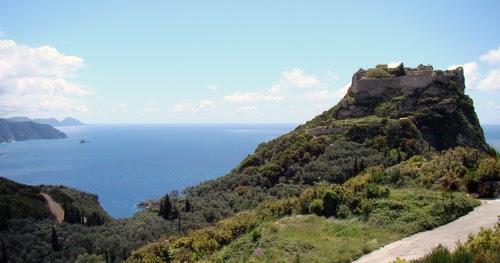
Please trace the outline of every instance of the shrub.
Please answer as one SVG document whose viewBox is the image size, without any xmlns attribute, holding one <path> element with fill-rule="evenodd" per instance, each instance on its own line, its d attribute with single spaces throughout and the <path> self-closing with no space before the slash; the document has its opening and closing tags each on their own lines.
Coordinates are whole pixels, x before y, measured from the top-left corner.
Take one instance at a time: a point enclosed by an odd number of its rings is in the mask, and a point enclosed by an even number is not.
<svg viewBox="0 0 500 263">
<path fill-rule="evenodd" d="M 309 208 L 310 212 L 315 214 L 318 215 L 322 215 L 323 211 L 323 200 L 321 199 L 314 199 L 310 204 Z"/>
<path fill-rule="evenodd" d="M 373 68 L 368 70 L 365 76 L 368 78 L 386 78 L 390 77 L 390 75 L 386 70 L 379 68 Z"/>
</svg>

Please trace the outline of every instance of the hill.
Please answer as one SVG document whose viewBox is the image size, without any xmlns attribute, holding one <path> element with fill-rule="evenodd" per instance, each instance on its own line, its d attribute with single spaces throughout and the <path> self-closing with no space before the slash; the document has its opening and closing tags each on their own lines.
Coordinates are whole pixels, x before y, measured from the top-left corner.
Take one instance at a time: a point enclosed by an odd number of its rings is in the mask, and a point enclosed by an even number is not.
<svg viewBox="0 0 500 263">
<path fill-rule="evenodd" d="M 155 205 L 127 219 L 109 221 L 99 226 L 84 227 L 78 224 L 62 224 L 56 231 L 66 245 L 53 247 L 49 234 L 53 220 L 9 220 L 9 230 L 1 232 L 13 262 L 40 261 L 91 262 L 111 261 L 146 262 L 224 262 L 327 261 L 348 262 L 396 239 L 439 226 L 471 211 L 478 203 L 472 196 L 494 196 L 499 193 L 500 169 L 497 153 L 486 144 L 470 98 L 464 94 L 463 70 L 435 71 L 430 67 L 405 68 L 401 66 L 397 69 L 378 68 L 355 72 L 352 86 L 339 104 L 289 133 L 261 145 L 227 175 L 178 191 L 167 194 Z M 53 194 L 53 200 L 64 203 L 66 191 L 61 187 L 59 194 Z M 454 130 L 442 135 L 439 124 Z M 52 188 L 39 187 L 50 193 Z M 75 204 L 72 211 L 79 211 Z"/>
<path fill-rule="evenodd" d="M 82 215 L 86 222 L 100 224 L 112 219 L 106 211 L 99 205 L 98 196 L 62 186 L 49 186 L 45 185 L 37 186 L 31 186 L 14 182 L 15 181 L 0 177 L 0 230 L 8 229 L 8 220 L 13 219 L 31 218 L 40 219 L 54 219 L 54 217 L 50 212 L 45 199 L 40 193 L 45 193 L 49 195 L 58 203 L 63 207 L 65 216 L 64 221 L 70 223 L 81 223 Z"/>
<path fill-rule="evenodd" d="M 290 262 L 303 256 L 312 261 L 323 259 L 306 256 L 317 254 L 320 244 L 304 243 L 290 238 L 289 233 L 269 226 L 281 218 L 290 217 L 291 224 L 302 224 L 299 215 L 312 215 L 328 218 L 332 216 L 341 220 L 358 220 L 357 230 L 350 234 L 350 223 L 342 223 L 338 229 L 323 238 L 332 239 L 328 246 L 343 246 L 363 229 L 370 232 L 389 234 L 380 241 L 361 240 L 357 249 L 342 255 L 340 262 L 347 262 L 382 245 L 390 240 L 444 224 L 471 210 L 478 203 L 463 194 L 467 192 L 485 196 L 497 195 L 500 166 L 496 160 L 497 154 L 487 145 L 471 100 L 466 94 L 462 67 L 448 71 L 434 70 L 431 65 L 408 69 L 402 65 L 395 69 L 379 67 L 356 72 L 348 92 L 338 104 L 287 134 L 261 145 L 226 176 L 185 189 L 186 198 L 174 198 L 173 206 L 180 206 L 189 197 L 191 211 L 184 213 L 184 229 L 205 227 L 181 237 L 174 237 L 144 247 L 132 255 L 129 262 L 139 262 L 146 258 L 154 262 L 173 260 L 246 261 L 272 261 L 278 259 L 267 257 L 259 258 L 265 244 L 269 244 L 268 250 L 292 256 Z M 328 223 L 311 219 L 314 224 L 309 228 L 331 228 Z M 316 235 L 313 231 L 310 236 L 314 240 Z M 346 233 L 336 237 L 338 231 Z"/>
<path fill-rule="evenodd" d="M 56 139 L 67 138 L 66 134 L 56 129 L 49 125 L 45 124 L 41 124 L 30 121 L 26 122 L 11 122 L 4 119 L 0 119 L 0 143 L 19 141 L 33 140 L 40 139 Z"/>
<path fill-rule="evenodd" d="M 54 127 L 63 126 L 84 126 L 85 124 L 74 118 L 67 117 L 61 121 L 58 120 L 54 118 L 42 119 L 38 118 L 33 120 L 27 117 L 13 117 L 6 120 L 13 122 L 21 122 L 32 121 L 36 123 L 45 124 L 46 124 L 50 125 Z"/>
</svg>

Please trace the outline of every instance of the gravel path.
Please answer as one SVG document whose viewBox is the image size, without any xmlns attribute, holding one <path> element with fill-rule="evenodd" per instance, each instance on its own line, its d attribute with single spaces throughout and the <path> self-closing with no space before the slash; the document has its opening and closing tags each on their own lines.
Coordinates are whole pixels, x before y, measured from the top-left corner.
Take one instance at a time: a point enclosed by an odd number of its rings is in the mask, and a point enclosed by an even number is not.
<svg viewBox="0 0 500 263">
<path fill-rule="evenodd" d="M 372 263 L 383 262 L 385 263 L 395 261 L 398 257 L 402 259 L 409 260 L 420 258 L 429 252 L 440 243 L 451 249 L 455 249 L 456 242 L 460 240 L 463 242 L 467 240 L 469 233 L 478 233 L 481 227 L 488 228 L 493 227 L 498 220 L 498 215 L 500 215 L 500 199 L 494 200 L 482 200 L 483 204 L 477 207 L 470 213 L 454 221 L 442 226 L 429 231 L 418 233 L 387 245 L 362 257 L 354 262 L 359 263 Z"/>
<path fill-rule="evenodd" d="M 51 196 L 45 193 L 41 193 L 41 195 L 45 198 L 48 203 L 49 208 L 51 212 L 56 218 L 57 222 L 62 223 L 62 222 L 64 218 L 64 211 L 62 207 L 56 202 L 51 198 Z"/>
</svg>

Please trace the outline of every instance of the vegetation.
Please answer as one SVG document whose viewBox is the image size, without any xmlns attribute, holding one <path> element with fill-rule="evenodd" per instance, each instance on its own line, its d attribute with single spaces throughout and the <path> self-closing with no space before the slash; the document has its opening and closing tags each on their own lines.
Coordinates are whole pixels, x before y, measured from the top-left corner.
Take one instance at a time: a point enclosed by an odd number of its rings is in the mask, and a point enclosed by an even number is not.
<svg viewBox="0 0 500 263">
<path fill-rule="evenodd" d="M 371 68 L 373 69 L 369 69 L 366 74 L 365 77 L 370 78 L 386 78 L 390 77 L 390 75 L 387 71 L 387 70 L 380 68 Z"/>
<path fill-rule="evenodd" d="M 167 194 L 156 204 L 128 219 L 114 220 L 99 207 L 96 196 L 60 186 L 19 186 L 11 181 L 1 181 L 0 192 L 2 215 L 0 222 L 4 230 L 0 232 L 3 259 L 7 258 L 13 262 L 119 262 L 125 260 L 130 262 L 253 261 L 325 261 L 333 258 L 339 262 L 346 262 L 400 237 L 439 226 L 467 213 L 478 203 L 466 194 L 489 197 L 497 195 L 500 170 L 497 152 L 487 147 L 470 99 L 461 90 L 455 79 L 441 78 L 411 94 L 402 95 L 393 90 L 393 97 L 357 97 L 349 91 L 344 100 L 350 106 L 361 110 L 362 116 L 337 118 L 342 103 L 298 127 L 293 131 L 261 145 L 227 175 L 219 178 Z M 65 208 L 66 221 L 59 225 L 54 221 L 40 195 L 40 190 L 49 194 Z M 398 68 L 382 72 L 401 77 L 407 73 L 402 63 Z"/>
<path fill-rule="evenodd" d="M 33 218 L 37 219 L 48 218 L 53 218 L 49 210 L 46 205 L 45 200 L 40 194 L 40 189 L 36 187 L 20 184 L 2 177 L 0 177 L 0 230 L 8 229 L 8 220 L 14 218 Z"/>
</svg>

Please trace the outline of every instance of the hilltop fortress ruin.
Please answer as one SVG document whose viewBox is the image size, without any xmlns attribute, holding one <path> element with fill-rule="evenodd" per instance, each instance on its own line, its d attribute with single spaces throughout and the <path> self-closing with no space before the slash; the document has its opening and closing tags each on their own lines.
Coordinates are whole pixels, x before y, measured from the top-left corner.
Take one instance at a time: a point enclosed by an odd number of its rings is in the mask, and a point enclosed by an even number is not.
<svg viewBox="0 0 500 263">
<path fill-rule="evenodd" d="M 352 76 L 352 84 L 343 99 L 333 108 L 329 110 L 330 116 L 337 120 L 370 116 L 375 116 L 381 118 L 394 119 L 409 118 L 422 132 L 423 137 L 436 149 L 444 149 L 456 146 L 470 146 L 480 149 L 487 149 L 483 133 L 473 106 L 472 99 L 464 93 L 465 87 L 464 73 L 462 66 L 452 70 L 436 70 L 430 65 L 420 65 L 414 69 L 401 66 L 397 68 L 389 68 L 385 65 L 379 65 L 375 68 L 371 68 L 367 70 L 360 69 Z M 452 145 L 447 145 L 452 141 Z"/>
<path fill-rule="evenodd" d="M 417 89 L 421 89 L 427 87 L 429 83 L 438 82 L 442 82 L 444 83 L 451 79 L 457 84 L 462 84 L 460 88 L 463 92 L 465 86 L 462 66 L 456 69 L 443 71 L 439 70 L 434 71 L 432 65 L 420 65 L 415 68 L 404 68 L 406 74 L 403 76 L 395 76 L 388 68 L 387 70 L 391 77 L 383 78 L 369 78 L 365 76 L 369 70 L 360 69 L 353 75 L 352 82 L 352 86 L 350 90 L 353 94 L 360 98 L 371 96 L 376 96 L 391 97 L 411 94 Z M 380 66 L 377 68 L 384 68 Z"/>
</svg>

